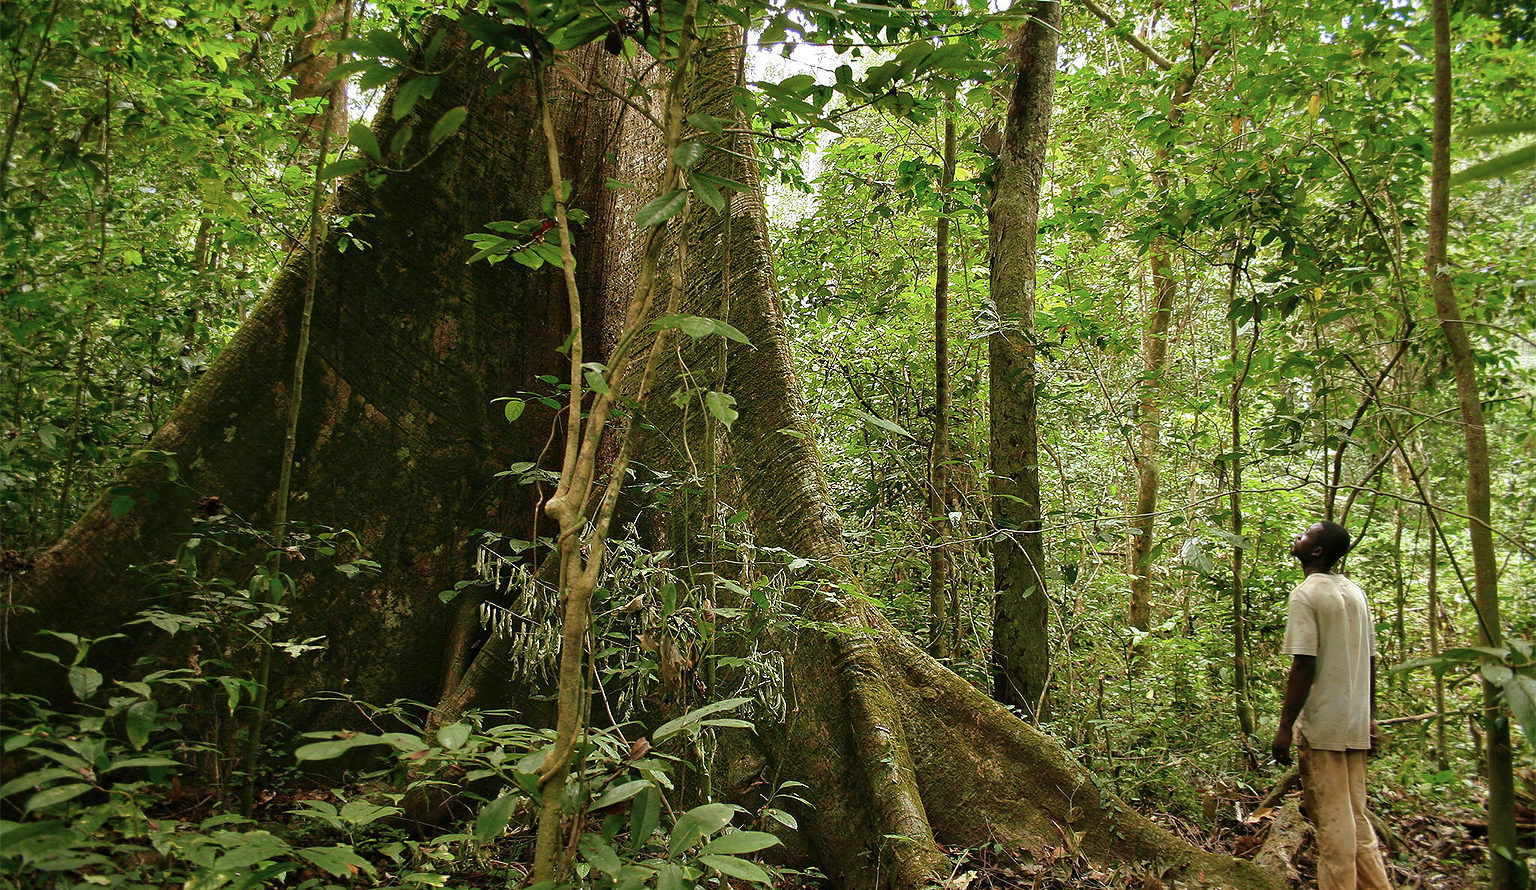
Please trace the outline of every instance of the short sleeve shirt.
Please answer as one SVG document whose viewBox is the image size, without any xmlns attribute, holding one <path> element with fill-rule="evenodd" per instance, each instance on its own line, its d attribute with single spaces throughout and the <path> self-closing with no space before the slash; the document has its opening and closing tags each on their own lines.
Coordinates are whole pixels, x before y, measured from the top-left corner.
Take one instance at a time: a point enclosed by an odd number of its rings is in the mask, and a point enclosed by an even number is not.
<svg viewBox="0 0 1536 890">
<path fill-rule="evenodd" d="M 1308 655 L 1317 658 L 1315 678 L 1297 725 L 1309 746 L 1321 750 L 1364 750 L 1370 748 L 1370 664 L 1375 653 L 1374 624 L 1366 597 L 1358 586 L 1340 574 L 1313 573 L 1290 593 L 1283 654 Z"/>
</svg>

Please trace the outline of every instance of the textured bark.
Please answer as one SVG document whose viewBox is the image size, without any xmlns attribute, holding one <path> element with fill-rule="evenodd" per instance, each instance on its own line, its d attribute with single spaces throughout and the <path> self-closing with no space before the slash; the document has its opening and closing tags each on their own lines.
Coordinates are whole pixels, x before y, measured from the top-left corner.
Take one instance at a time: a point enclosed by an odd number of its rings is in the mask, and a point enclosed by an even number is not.
<svg viewBox="0 0 1536 890">
<path fill-rule="evenodd" d="M 435 698 L 442 681 L 442 654 L 455 612 L 435 595 L 469 576 L 469 535 L 476 528 L 500 529 L 527 538 L 528 492 L 493 477 L 510 460 L 536 458 L 551 420 L 536 407 L 510 427 L 490 400 L 537 387 L 536 375 L 559 372 L 557 348 L 567 334 L 563 296 L 549 273 L 531 274 L 515 263 L 467 265 L 468 235 L 492 220 L 533 217 L 547 183 L 535 159 L 541 143 L 529 91 L 491 92 L 498 82 L 455 32 L 439 61 L 454 57 L 435 95 L 408 118 L 431 122 L 450 107 L 467 105 L 471 113 L 461 129 L 413 172 L 392 174 L 375 190 L 360 176 L 344 181 L 335 212 L 353 216 L 349 233 L 368 247 L 339 252 L 332 232 L 318 258 L 314 327 L 296 449 L 294 521 L 351 529 L 383 574 L 349 579 L 315 562 L 289 565 L 300 590 L 287 631 L 295 637 L 326 636 L 330 646 L 316 661 L 279 660 L 273 680 L 275 700 L 296 700 L 309 690 L 335 687 L 376 700 Z M 282 447 L 285 395 L 293 366 L 308 257 L 295 255 L 235 338 L 149 445 L 175 455 L 185 485 L 175 484 L 155 465 L 131 469 L 122 481 L 136 490 L 137 507 L 123 517 L 111 517 L 106 496 L 18 584 L 8 617 L 4 667 L 9 684 L 58 692 L 46 665 L 20 655 L 37 627 L 59 627 L 90 635 L 111 633 L 146 604 L 143 578 L 128 567 L 164 561 L 191 529 L 196 500 L 208 495 L 259 528 L 270 521 Z M 614 103 L 591 97 L 565 104 L 562 131 L 585 148 L 569 178 L 593 216 L 581 253 L 596 271 L 607 248 L 602 234 L 623 229 L 609 222 L 601 149 L 618 116 Z M 375 128 L 384 145 L 395 127 L 387 106 Z M 600 278 L 590 288 L 597 318 L 604 288 Z M 119 667 L 146 648 L 121 646 Z"/>
<path fill-rule="evenodd" d="M 1433 0 L 1431 13 L 1434 31 L 1434 103 L 1427 256 L 1426 263 L 1438 318 L 1452 361 L 1466 450 L 1466 506 L 1472 555 L 1479 645 L 1496 649 L 1502 645 L 1497 559 L 1491 528 L 1491 468 L 1487 435 L 1474 352 L 1451 281 L 1447 245 L 1448 240 L 1452 91 L 1450 15 L 1448 0 Z M 1482 681 L 1488 793 L 1488 840 L 1491 889 L 1508 890 L 1526 885 L 1524 870 L 1517 860 L 1518 842 L 1514 806 L 1513 763 L 1509 717 L 1499 688 L 1485 677 Z"/>
<path fill-rule="evenodd" d="M 1238 887 L 1275 887 L 1274 879 L 1247 863 L 1196 851 L 1162 831 L 1107 793 L 1057 744 L 934 660 L 849 592 L 840 525 L 827 493 L 820 457 L 793 367 L 774 277 L 752 143 L 734 135 L 728 153 L 710 153 L 703 169 L 753 186 L 734 197 L 728 218 L 698 207 L 687 229 L 680 312 L 724 318 L 750 338 L 751 347 L 731 343 L 724 383 L 741 411 L 725 439 L 739 508 L 745 508 L 758 549 L 779 548 L 813 562 L 785 592 L 785 619 L 772 631 L 784 654 L 787 712 L 781 721 L 757 719 L 766 775 L 805 782 L 812 807 L 798 813 L 801 844 L 837 886 L 915 888 L 947 877 L 951 866 L 941 850 L 998 841 L 1043 853 L 1073 836 L 1085 856 L 1102 863 L 1146 864 L 1176 883 Z M 734 119 L 730 96 L 734 60 L 718 52 L 708 57 L 687 109 Z M 690 427 L 665 399 L 646 414 L 657 426 L 649 456 L 654 465 L 680 460 Z M 700 345 L 685 361 L 691 367 L 714 367 L 711 347 Z"/>
<path fill-rule="evenodd" d="M 930 650 L 936 657 L 947 658 L 955 648 L 959 617 L 950 607 L 950 569 L 949 518 L 951 499 L 949 495 L 948 468 L 950 457 L 949 434 L 951 399 L 948 322 L 949 312 L 949 279 L 950 203 L 948 194 L 956 164 L 956 131 L 954 103 L 951 97 L 945 104 L 944 142 L 939 188 L 942 204 L 935 232 L 934 340 L 936 405 L 928 491 L 930 562 L 929 594 L 930 600 Z"/>
<path fill-rule="evenodd" d="M 995 548 L 995 603 L 993 649 L 994 694 L 998 700 L 1039 716 L 1045 709 L 1049 673 L 1048 602 L 1044 577 L 1044 547 L 1040 499 L 1035 314 L 1037 218 L 1055 83 L 1061 9 L 1059 2 L 1036 2 L 1022 7 L 1030 15 L 1014 42 L 1019 71 L 1010 98 L 989 214 L 991 289 L 1001 328 L 989 337 L 992 497 L 994 518 L 1010 535 Z"/>
</svg>

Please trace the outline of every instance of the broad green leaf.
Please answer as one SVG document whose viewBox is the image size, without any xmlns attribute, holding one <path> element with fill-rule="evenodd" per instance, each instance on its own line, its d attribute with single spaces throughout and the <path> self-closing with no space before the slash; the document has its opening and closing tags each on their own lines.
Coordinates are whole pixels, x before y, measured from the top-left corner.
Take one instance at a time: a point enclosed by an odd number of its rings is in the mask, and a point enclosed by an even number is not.
<svg viewBox="0 0 1536 890">
<path fill-rule="evenodd" d="M 48 783 L 61 778 L 73 778 L 78 779 L 80 775 L 77 770 L 54 767 L 46 767 L 17 777 L 0 785 L 0 798 L 10 797 L 22 791 L 37 789 Z"/>
<path fill-rule="evenodd" d="M 1453 175 L 1450 181 L 1454 184 L 1506 176 L 1536 165 L 1536 142 L 1532 142 L 1466 168 Z"/>
<path fill-rule="evenodd" d="M 868 423 L 879 428 L 899 435 L 916 442 L 916 437 L 911 433 L 896 423 L 857 409 L 852 412 L 858 417 Z"/>
<path fill-rule="evenodd" d="M 676 734 L 688 726 L 693 724 L 712 714 L 736 708 L 751 701 L 750 697 L 739 697 L 708 704 L 678 717 L 662 725 L 652 736 L 653 743 L 658 743 Z"/>
<path fill-rule="evenodd" d="M 667 862 L 657 873 L 657 890 L 683 890 L 692 886 L 691 882 L 686 882 L 681 868 L 677 863 Z"/>
<path fill-rule="evenodd" d="M 681 211 L 686 204 L 687 196 L 687 189 L 675 189 L 639 208 L 634 217 L 637 226 L 647 228 L 663 223 Z"/>
<path fill-rule="evenodd" d="M 640 791 L 635 797 L 631 806 L 630 825 L 630 847 L 637 850 L 643 848 L 659 825 L 660 805 L 660 793 L 655 787 L 649 787 Z"/>
<path fill-rule="evenodd" d="M 367 125 L 361 122 L 353 122 L 349 129 L 349 140 L 371 158 L 378 160 L 381 156 L 379 145 L 373 132 Z"/>
<path fill-rule="evenodd" d="M 591 833 L 584 833 L 578 842 L 578 848 L 585 860 L 595 868 L 611 877 L 616 875 L 622 864 L 617 854 L 599 835 Z"/>
<path fill-rule="evenodd" d="M 716 187 L 705 179 L 696 177 L 689 177 L 689 183 L 690 187 L 696 196 L 704 203 L 719 213 L 723 213 L 726 205 L 725 198 Z"/>
<path fill-rule="evenodd" d="M 696 807 L 686 812 L 678 818 L 670 834 L 668 846 L 670 856 L 675 857 L 698 842 L 702 836 L 716 832 L 729 823 L 739 809 L 732 805 L 721 803 L 711 803 Z"/>
<path fill-rule="evenodd" d="M 467 118 L 468 110 L 466 106 L 459 106 L 449 110 L 443 114 L 433 126 L 429 134 L 428 140 L 429 146 L 434 146 L 457 131 Z"/>
<path fill-rule="evenodd" d="M 130 745 L 136 750 L 140 750 L 149 739 L 158 709 L 157 703 L 153 700 L 143 700 L 135 703 L 128 708 L 125 719 L 125 728 Z"/>
<path fill-rule="evenodd" d="M 653 785 L 647 780 L 634 780 L 620 785 L 609 787 L 597 798 L 593 801 L 590 808 L 594 810 L 601 809 L 630 799 Z"/>
<path fill-rule="evenodd" d="M 1516 674 L 1503 684 L 1503 690 L 1510 709 L 1522 729 L 1527 747 L 1536 748 L 1536 679 L 1520 674 Z"/>
<path fill-rule="evenodd" d="M 381 744 L 385 744 L 386 740 L 378 736 L 366 734 L 359 734 L 349 737 L 306 744 L 295 751 L 296 760 L 300 761 L 332 759 L 356 747 Z"/>
<path fill-rule="evenodd" d="M 335 178 L 348 175 L 368 168 L 371 162 L 365 158 L 352 158 L 337 161 L 327 166 L 322 172 L 323 178 Z"/>
<path fill-rule="evenodd" d="M 703 855 L 698 861 L 728 876 L 764 885 L 772 885 L 772 878 L 757 864 L 731 856 Z"/>
<path fill-rule="evenodd" d="M 457 722 L 440 728 L 437 734 L 438 740 L 446 750 L 456 750 L 464 745 L 470 736 L 471 728 L 467 723 Z M 516 416 L 510 416 L 508 420 L 513 420 Z"/>
<path fill-rule="evenodd" d="M 306 847 L 296 851 L 300 856 L 333 875 L 344 878 L 349 878 L 361 872 L 372 875 L 375 871 L 374 866 L 366 860 L 359 856 L 351 846 L 338 844 L 327 847 Z"/>
<path fill-rule="evenodd" d="M 440 80 L 439 75 L 418 75 L 404 82 L 397 92 L 392 109 L 392 116 L 397 122 L 410 114 L 420 99 L 430 97 L 435 91 Z"/>
<path fill-rule="evenodd" d="M 178 767 L 178 762 L 160 755 L 139 755 L 134 758 L 119 758 L 114 760 L 108 768 L 100 771 L 104 773 L 110 773 L 114 770 L 125 770 L 131 767 Z"/>
<path fill-rule="evenodd" d="M 735 409 L 736 401 L 734 397 L 717 391 L 708 391 L 705 396 L 706 405 L 711 414 L 729 430 L 735 421 L 739 417 L 739 412 Z"/>
<path fill-rule="evenodd" d="M 703 113 L 689 114 L 685 119 L 687 123 L 698 129 L 718 136 L 722 134 L 726 121 Z"/>
<path fill-rule="evenodd" d="M 770 833 L 758 831 L 736 831 L 721 836 L 711 841 L 700 850 L 700 855 L 713 854 L 721 854 L 732 855 L 755 852 L 779 844 L 779 839 Z"/>
<path fill-rule="evenodd" d="M 104 679 L 99 671 L 92 668 L 80 666 L 75 666 L 68 669 L 68 681 L 71 689 L 79 700 L 88 700 L 100 687 Z"/>
<path fill-rule="evenodd" d="M 515 794 L 506 793 L 484 806 L 476 820 L 474 834 L 480 841 L 490 841 L 500 836 L 505 829 L 516 806 L 521 797 Z"/>
<path fill-rule="evenodd" d="M 504 407 L 504 415 L 509 423 L 517 421 L 525 410 L 526 406 L 526 402 L 522 399 L 508 399 Z"/>
<path fill-rule="evenodd" d="M 29 798 L 24 808 L 24 812 L 31 812 L 60 804 L 93 790 L 92 784 L 75 783 L 50 788 L 33 795 Z"/>
<path fill-rule="evenodd" d="M 705 147 L 702 143 L 690 141 L 679 144 L 672 154 L 673 163 L 678 167 L 686 170 L 694 166 L 704 157 Z"/>
<path fill-rule="evenodd" d="M 130 495 L 122 494 L 114 497 L 109 505 L 109 515 L 114 518 L 119 518 L 126 515 L 134 509 L 137 503 L 135 498 Z"/>
</svg>

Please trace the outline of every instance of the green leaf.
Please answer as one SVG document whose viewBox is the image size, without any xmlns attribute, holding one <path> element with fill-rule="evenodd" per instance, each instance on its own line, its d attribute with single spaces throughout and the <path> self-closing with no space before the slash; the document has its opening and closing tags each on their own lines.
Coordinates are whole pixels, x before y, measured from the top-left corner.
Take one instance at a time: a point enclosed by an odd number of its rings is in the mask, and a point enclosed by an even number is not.
<svg viewBox="0 0 1536 890">
<path fill-rule="evenodd" d="M 113 760 L 103 772 L 107 773 L 120 769 L 180 766 L 175 760 L 159 755 L 140 755 Z"/>
<path fill-rule="evenodd" d="M 371 162 L 365 158 L 353 158 L 336 161 L 326 167 L 322 172 L 322 177 L 328 179 L 335 178 L 351 174 L 368 168 Z"/>
<path fill-rule="evenodd" d="M 147 742 L 153 728 L 158 706 L 154 700 L 142 700 L 135 703 L 128 708 L 125 719 L 125 727 L 129 743 L 136 750 L 140 750 Z"/>
<path fill-rule="evenodd" d="M 712 714 L 736 708 L 751 701 L 750 697 L 738 697 L 708 704 L 689 712 L 662 725 L 652 736 L 652 743 L 658 743 L 674 735 L 693 724 Z"/>
<path fill-rule="evenodd" d="M 480 841 L 490 841 L 500 836 L 505 829 L 516 806 L 521 797 L 515 794 L 508 793 L 485 805 L 476 819 L 474 834 Z"/>
<path fill-rule="evenodd" d="M 726 205 L 725 198 L 713 184 L 704 179 L 697 177 L 689 177 L 689 185 L 695 195 L 705 204 L 719 213 L 723 213 Z"/>
<path fill-rule="evenodd" d="M 1460 184 L 1473 181 L 1506 176 L 1532 166 L 1536 166 L 1536 142 L 1532 142 L 1462 170 L 1451 177 L 1452 184 Z"/>
<path fill-rule="evenodd" d="M 647 788 L 653 787 L 648 780 L 635 780 L 616 786 L 610 787 L 591 803 L 590 809 L 597 810 L 628 800 Z"/>
<path fill-rule="evenodd" d="M 636 224 L 643 229 L 661 224 L 681 211 L 686 203 L 688 192 L 684 189 L 676 189 L 648 203 L 637 211 L 634 217 Z"/>
<path fill-rule="evenodd" d="M 718 831 L 729 823 L 739 808 L 725 803 L 712 803 L 702 805 L 689 810 L 679 817 L 674 825 L 668 842 L 669 856 L 675 857 L 695 844 L 704 835 Z"/>
<path fill-rule="evenodd" d="M 676 863 L 668 862 L 657 873 L 657 890 L 683 890 L 692 884 L 685 883 L 681 867 Z"/>
<path fill-rule="evenodd" d="M 700 855 L 713 854 L 738 854 L 755 852 L 779 844 L 779 839 L 770 833 L 758 831 L 736 831 L 721 836 L 706 844 L 700 851 Z"/>
<path fill-rule="evenodd" d="M 695 165 L 704 157 L 705 147 L 702 143 L 689 141 L 679 144 L 672 154 L 672 160 L 675 165 L 685 170 Z"/>
<path fill-rule="evenodd" d="M 93 785 L 79 783 L 53 787 L 33 795 L 28 800 L 24 808 L 27 813 L 61 804 L 92 790 Z"/>
<path fill-rule="evenodd" d="M 296 760 L 300 761 L 332 759 L 356 747 L 388 743 L 382 737 L 366 734 L 359 734 L 349 737 L 306 744 L 295 751 Z"/>
<path fill-rule="evenodd" d="M 440 728 L 437 733 L 437 738 L 446 750 L 456 750 L 464 745 L 470 736 L 471 728 L 467 723 L 457 722 Z"/>
<path fill-rule="evenodd" d="M 1507 703 L 1522 729 L 1526 745 L 1536 749 L 1536 680 L 1528 676 L 1516 674 L 1502 686 Z"/>
<path fill-rule="evenodd" d="M 617 854 L 598 834 L 586 833 L 578 840 L 578 848 L 585 860 L 595 868 L 610 876 L 615 876 L 622 864 Z"/>
<path fill-rule="evenodd" d="M 68 680 L 71 689 L 79 700 L 87 700 L 98 690 L 103 681 L 102 675 L 96 669 L 80 666 L 69 667 Z"/>
<path fill-rule="evenodd" d="M 367 125 L 361 122 L 353 122 L 349 129 L 349 140 L 371 158 L 378 160 L 381 156 L 379 145 L 373 132 Z"/>
<path fill-rule="evenodd" d="M 696 338 L 716 334 L 746 345 L 751 344 L 744 334 L 724 321 L 698 316 L 678 314 L 663 317 L 652 323 L 652 330 L 659 331 L 672 328 L 678 328 L 691 337 Z"/>
<path fill-rule="evenodd" d="M 442 115 L 431 129 L 428 139 L 429 146 L 434 146 L 457 131 L 467 118 L 468 111 L 466 106 L 459 106 L 449 110 Z"/>
<path fill-rule="evenodd" d="M 435 91 L 440 80 L 439 75 L 419 75 L 404 82 L 397 93 L 392 108 L 392 116 L 397 122 L 410 114 L 420 99 L 430 97 Z"/>
<path fill-rule="evenodd" d="M 508 400 L 504 406 L 504 415 L 509 423 L 515 422 L 520 418 L 526 407 L 526 402 L 522 399 L 513 398 Z"/>
<path fill-rule="evenodd" d="M 732 396 L 716 391 L 708 391 L 705 396 L 706 405 L 710 413 L 729 430 L 739 416 L 739 412 L 735 409 L 736 399 Z"/>
<path fill-rule="evenodd" d="M 704 113 L 696 113 L 686 116 L 685 121 L 692 126 L 702 131 L 717 135 L 722 135 L 726 121 Z"/>
<path fill-rule="evenodd" d="M 17 777 L 0 785 L 0 798 L 10 797 L 22 791 L 39 789 L 45 784 L 61 778 L 80 778 L 77 770 L 55 767 L 47 767 Z"/>
<path fill-rule="evenodd" d="M 136 500 L 132 495 L 122 494 L 114 497 L 109 505 L 109 515 L 114 518 L 119 518 L 125 516 L 134 509 L 137 504 Z"/>
<path fill-rule="evenodd" d="M 876 427 L 899 435 L 916 442 L 916 437 L 898 424 L 854 408 L 853 415 Z"/>
<path fill-rule="evenodd" d="M 630 845 L 632 849 L 641 850 L 648 842 L 659 824 L 660 806 L 660 793 L 655 787 L 648 787 L 637 794 L 631 806 L 630 827 Z"/>
<path fill-rule="evenodd" d="M 728 876 L 764 885 L 772 885 L 772 878 L 758 865 L 749 861 L 729 856 L 706 855 L 699 858 L 700 862 Z"/>
<path fill-rule="evenodd" d="M 375 872 L 374 866 L 355 852 L 351 846 L 338 844 L 328 847 L 311 847 L 301 848 L 297 852 L 300 856 L 333 875 L 344 878 L 351 877 L 361 871 L 371 875 Z"/>
</svg>

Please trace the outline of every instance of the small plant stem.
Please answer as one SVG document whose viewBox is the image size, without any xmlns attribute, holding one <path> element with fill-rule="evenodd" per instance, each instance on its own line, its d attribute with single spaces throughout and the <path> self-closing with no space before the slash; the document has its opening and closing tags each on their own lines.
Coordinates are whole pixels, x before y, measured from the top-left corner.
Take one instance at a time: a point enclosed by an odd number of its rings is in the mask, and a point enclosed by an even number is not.
<svg viewBox="0 0 1536 890">
<path fill-rule="evenodd" d="M 584 679 L 583 659 L 591 599 L 604 564 L 606 541 L 632 451 L 635 424 L 628 424 L 601 498 L 587 528 L 590 501 L 595 485 L 597 451 L 608 419 L 627 380 L 631 354 L 654 301 L 663 225 L 646 228 L 635 293 L 631 296 L 623 330 L 584 422 L 581 413 L 584 368 L 581 359 L 581 313 L 571 236 L 566 211 L 558 141 L 548 100 L 544 69 L 536 72 L 535 88 L 544 135 L 572 327 L 567 437 L 560 482 L 543 511 L 558 522 L 559 587 L 564 601 L 561 651 L 558 669 L 556 735 L 539 773 L 540 799 L 533 873 L 534 883 L 557 880 L 564 871 L 562 804 L 576 744 L 584 724 L 582 701 Z M 668 92 L 665 149 L 668 160 L 660 192 L 665 195 L 681 181 L 681 172 L 672 160 L 682 132 L 681 92 L 694 45 L 697 0 L 687 0 L 678 51 L 678 63 Z M 653 338 L 634 395 L 635 403 L 643 404 L 666 339 L 665 330 Z"/>
<path fill-rule="evenodd" d="M 322 246 L 324 227 L 325 168 L 330 146 L 334 116 L 341 112 L 341 105 L 336 101 L 342 81 L 337 80 L 328 91 L 312 186 L 307 244 L 307 274 L 288 400 L 280 472 L 275 498 L 266 583 L 258 593 L 260 603 L 276 602 L 282 576 L 294 460 L 319 270 L 319 254 Z M 254 807 L 257 762 L 260 755 L 267 716 L 274 641 L 265 639 L 259 656 L 252 719 L 243 760 L 247 774 L 241 796 L 241 814 L 249 817 Z M 352 15 L 352 2 L 347 0 L 342 25 L 342 39 L 346 38 Z"/>
</svg>

